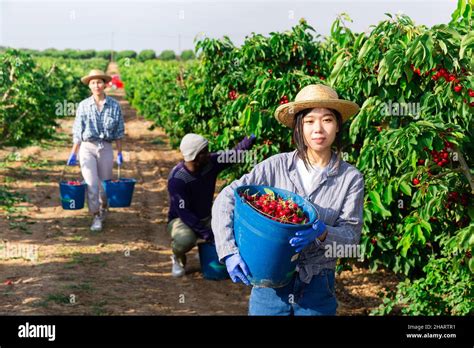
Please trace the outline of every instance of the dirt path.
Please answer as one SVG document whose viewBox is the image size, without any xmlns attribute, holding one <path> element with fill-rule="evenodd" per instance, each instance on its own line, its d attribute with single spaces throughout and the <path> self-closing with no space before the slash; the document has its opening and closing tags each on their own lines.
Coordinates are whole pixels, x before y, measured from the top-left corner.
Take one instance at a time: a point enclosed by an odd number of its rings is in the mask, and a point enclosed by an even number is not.
<svg viewBox="0 0 474 348">
<path fill-rule="evenodd" d="M 168 138 L 160 129 L 148 130 L 151 123 L 138 116 L 125 99 L 122 90 L 109 93 L 120 102 L 126 121 L 125 163 L 122 176 L 138 179 L 131 208 L 112 209 L 101 233 L 90 233 L 90 218 L 86 209 L 68 212 L 60 207 L 57 183 L 70 151 L 72 118 L 63 119 L 57 132 L 60 139 L 17 151 L 10 149 L 0 150 L 0 182 L 29 197 L 30 202 L 21 204 L 14 214 L 21 217 L 8 220 L 6 214 L 0 218 L 0 247 L 15 253 L 14 249 L 37 252 L 37 261 L 28 260 L 28 256 L 0 258 L 0 314 L 25 314 L 156 315 L 246 315 L 250 289 L 227 280 L 218 282 L 205 280 L 201 275 L 196 248 L 192 250 L 188 258 L 187 275 L 179 280 L 171 277 L 170 240 L 166 230 L 166 219 L 168 199 L 166 186 L 168 172 L 180 159 L 179 152 L 170 148 Z M 357 267 L 353 272 L 344 272 L 338 276 L 337 291 L 339 302 L 338 315 L 366 314 L 381 302 L 376 294 L 385 287 L 394 287 L 394 277 L 382 272 L 374 274 Z M 79 167 L 67 170 L 67 177 L 79 178 Z"/>
</svg>

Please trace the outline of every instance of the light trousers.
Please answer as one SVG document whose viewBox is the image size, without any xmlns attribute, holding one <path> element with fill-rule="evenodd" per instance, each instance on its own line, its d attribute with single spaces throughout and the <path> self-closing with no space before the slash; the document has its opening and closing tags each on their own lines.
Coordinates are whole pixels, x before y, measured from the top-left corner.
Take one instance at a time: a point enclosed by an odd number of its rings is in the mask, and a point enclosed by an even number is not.
<svg viewBox="0 0 474 348">
<path fill-rule="evenodd" d="M 104 141 L 100 143 L 86 142 L 82 142 L 79 151 L 79 158 L 82 175 L 87 185 L 88 210 L 91 214 L 95 214 L 99 213 L 101 207 L 106 209 L 107 205 L 107 198 L 102 184 L 102 180 L 108 180 L 112 179 L 113 161 L 113 151 L 112 144 Z"/>
</svg>

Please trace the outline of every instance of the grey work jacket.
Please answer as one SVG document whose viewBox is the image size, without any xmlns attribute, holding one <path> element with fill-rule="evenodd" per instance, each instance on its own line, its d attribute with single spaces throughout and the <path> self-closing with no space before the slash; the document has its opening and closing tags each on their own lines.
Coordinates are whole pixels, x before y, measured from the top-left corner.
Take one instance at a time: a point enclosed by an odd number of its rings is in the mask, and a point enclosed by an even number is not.
<svg viewBox="0 0 474 348">
<path fill-rule="evenodd" d="M 323 171 L 310 194 L 306 195 L 296 169 L 297 156 L 296 151 L 274 155 L 255 166 L 250 173 L 246 174 L 223 189 L 215 200 L 212 210 L 212 229 L 214 234 L 218 256 L 221 262 L 226 256 L 239 252 L 235 241 L 233 231 L 234 189 L 243 185 L 267 185 L 291 191 L 307 199 L 314 204 L 319 214 L 319 218 L 326 224 L 328 233 L 326 239 L 321 243 L 314 242 L 308 245 L 300 254 L 297 268 L 301 280 L 306 283 L 310 282 L 313 275 L 317 275 L 324 269 L 335 269 L 337 258 L 335 253 L 327 253 L 328 248 L 339 249 L 348 247 L 352 248 L 359 243 L 363 222 L 364 182 L 362 174 L 353 166 L 342 160 L 333 152 L 330 162 Z"/>
</svg>

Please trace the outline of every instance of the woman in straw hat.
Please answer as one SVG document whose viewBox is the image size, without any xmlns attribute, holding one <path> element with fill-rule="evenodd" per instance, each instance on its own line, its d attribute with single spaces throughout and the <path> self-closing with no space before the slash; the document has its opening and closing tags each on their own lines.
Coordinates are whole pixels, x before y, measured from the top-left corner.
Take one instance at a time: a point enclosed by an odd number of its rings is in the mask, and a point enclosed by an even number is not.
<svg viewBox="0 0 474 348">
<path fill-rule="evenodd" d="M 288 285 L 278 288 L 253 287 L 249 303 L 249 315 L 335 315 L 337 306 L 334 283 L 336 262 L 341 248 L 355 250 L 360 238 L 363 221 L 364 183 L 362 174 L 353 166 L 342 160 L 339 155 L 339 142 L 341 135 L 342 124 L 359 111 L 358 105 L 350 101 L 339 99 L 337 93 L 329 87 L 320 84 L 306 86 L 297 95 L 294 102 L 282 105 L 276 109 L 275 116 L 279 122 L 291 129 L 296 150 L 288 153 L 277 154 L 256 165 L 252 171 L 223 189 L 215 201 L 212 212 L 212 227 L 220 261 L 225 263 L 232 280 L 250 285 L 248 278 L 251 274 L 240 254 L 233 235 L 234 188 L 244 185 L 266 185 L 288 190 L 306 198 L 313 203 L 318 212 L 318 220 L 308 229 L 300 232 L 288 241 L 300 255 L 294 277 Z M 337 153 L 332 150 L 333 145 L 338 149 Z M 355 255 L 343 255 L 349 257 L 359 257 Z"/>
<path fill-rule="evenodd" d="M 78 107 L 73 128 L 73 147 L 66 165 L 76 165 L 78 155 L 82 174 L 87 185 L 88 208 L 93 217 L 91 231 L 101 231 L 107 212 L 107 199 L 101 184 L 102 180 L 112 180 L 113 156 L 112 142 L 115 141 L 117 152 L 117 163 L 120 167 L 123 163 L 122 150 L 122 139 L 124 135 L 124 121 L 119 103 L 114 99 L 106 95 L 104 91 L 107 82 L 111 81 L 111 77 L 107 75 L 102 71 L 94 69 L 80 80 L 91 89 L 92 96 L 82 101 Z"/>
</svg>

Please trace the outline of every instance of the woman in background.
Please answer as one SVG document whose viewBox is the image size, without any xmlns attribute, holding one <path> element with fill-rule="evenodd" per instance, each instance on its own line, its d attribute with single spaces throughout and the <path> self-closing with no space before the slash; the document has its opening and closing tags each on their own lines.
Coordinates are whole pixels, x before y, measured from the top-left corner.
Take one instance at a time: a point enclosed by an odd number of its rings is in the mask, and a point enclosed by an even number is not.
<svg viewBox="0 0 474 348">
<path fill-rule="evenodd" d="M 124 122 L 119 102 L 105 94 L 106 83 L 112 79 L 102 71 L 95 69 L 81 79 L 82 83 L 86 84 L 92 92 L 92 96 L 82 101 L 78 107 L 73 128 L 73 147 L 66 165 L 76 165 L 78 156 L 82 174 L 87 185 L 88 209 L 92 216 L 91 231 L 101 231 L 107 214 L 107 197 L 100 182 L 112 179 L 113 157 L 112 141 L 116 143 L 117 157 L 117 163 L 120 167 L 123 163 L 122 148 L 122 140 L 124 136 Z"/>
</svg>

